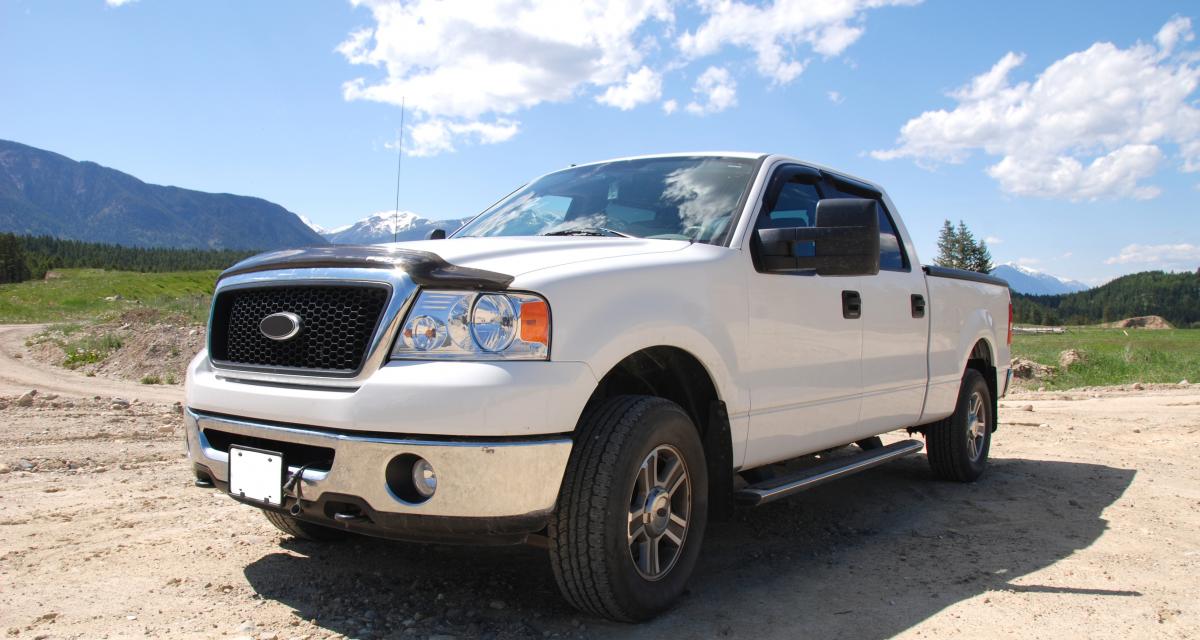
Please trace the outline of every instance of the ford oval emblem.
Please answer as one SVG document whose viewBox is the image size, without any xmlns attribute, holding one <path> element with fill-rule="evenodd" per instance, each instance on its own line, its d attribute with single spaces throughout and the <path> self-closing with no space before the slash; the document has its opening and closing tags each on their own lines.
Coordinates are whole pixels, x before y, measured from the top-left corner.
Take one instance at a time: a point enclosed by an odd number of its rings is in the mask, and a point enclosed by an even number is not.
<svg viewBox="0 0 1200 640">
<path fill-rule="evenodd" d="M 282 312 L 269 315 L 260 321 L 259 329 L 263 336 L 276 341 L 285 341 L 294 337 L 300 332 L 302 325 L 301 318 L 296 314 L 289 312 Z"/>
</svg>

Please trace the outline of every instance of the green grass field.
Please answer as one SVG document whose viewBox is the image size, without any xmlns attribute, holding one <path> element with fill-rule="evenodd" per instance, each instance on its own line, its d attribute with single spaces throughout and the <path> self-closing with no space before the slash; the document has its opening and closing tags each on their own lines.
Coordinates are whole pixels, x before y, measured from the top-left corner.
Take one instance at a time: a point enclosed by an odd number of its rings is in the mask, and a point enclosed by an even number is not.
<svg viewBox="0 0 1200 640">
<path fill-rule="evenodd" d="M 1074 348 L 1084 354 L 1086 361 L 1071 366 L 1067 371 L 1056 371 L 1052 377 L 1032 384 L 1050 389 L 1063 389 L 1086 386 L 1120 385 L 1136 383 L 1176 383 L 1184 379 L 1200 383 L 1200 329 L 1161 330 L 1080 328 L 1072 327 L 1062 334 L 1014 335 L 1013 355 L 1033 360 L 1042 364 L 1058 367 L 1060 352 Z"/>
<path fill-rule="evenodd" d="M 58 270 L 59 277 L 48 280 L 0 285 L 0 323 L 69 323 L 76 320 L 88 323 L 106 320 L 131 309 L 151 309 L 186 322 L 202 323 L 206 321 L 210 297 L 218 271 L 142 273 L 86 269 Z M 1052 389 L 1135 383 L 1175 383 L 1183 379 L 1200 383 L 1200 329 L 1160 330 L 1085 328 L 1069 328 L 1065 334 L 1014 335 L 1013 355 L 1057 367 L 1060 352 L 1075 348 L 1085 354 L 1085 361 L 1035 384 Z M 76 345 L 81 358 L 111 350 L 113 345 Z"/>
<path fill-rule="evenodd" d="M 210 296 L 219 271 L 201 271 L 158 273 L 145 273 L 83 269 L 55 270 L 59 278 L 0 285 L 0 323 L 68 322 L 74 320 L 93 321 L 113 316 L 127 310 L 139 308 L 151 308 L 198 323 L 206 322 Z"/>
</svg>

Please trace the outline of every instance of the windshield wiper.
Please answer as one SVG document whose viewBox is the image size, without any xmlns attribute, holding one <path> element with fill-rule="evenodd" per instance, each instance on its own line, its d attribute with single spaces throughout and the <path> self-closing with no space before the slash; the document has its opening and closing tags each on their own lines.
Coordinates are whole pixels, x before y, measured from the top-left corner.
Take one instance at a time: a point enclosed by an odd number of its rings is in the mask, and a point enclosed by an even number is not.
<svg viewBox="0 0 1200 640">
<path fill-rule="evenodd" d="M 628 238 L 637 237 L 632 235 L 601 227 L 579 227 L 548 232 L 539 235 L 546 236 L 614 236 Z"/>
</svg>

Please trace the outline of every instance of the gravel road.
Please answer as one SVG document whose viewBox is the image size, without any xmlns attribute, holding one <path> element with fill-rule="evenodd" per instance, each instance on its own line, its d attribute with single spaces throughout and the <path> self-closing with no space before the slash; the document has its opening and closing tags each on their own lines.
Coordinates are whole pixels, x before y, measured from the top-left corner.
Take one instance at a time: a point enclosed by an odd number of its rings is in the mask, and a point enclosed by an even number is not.
<svg viewBox="0 0 1200 640">
<path fill-rule="evenodd" d="M 481 548 L 402 544 L 364 538 L 334 545 L 305 544 L 277 532 L 255 511 L 210 490 L 195 488 L 183 458 L 176 389 L 150 388 L 39 368 L 18 357 L 24 329 L 0 328 L 0 631 L 13 638 L 238 637 L 262 638 L 601 637 L 637 638 L 1136 637 L 1188 638 L 1200 628 L 1200 421 L 1200 388 L 1024 394 L 1005 399 L 987 476 L 971 486 L 931 481 L 923 455 L 912 457 L 782 502 L 738 513 L 735 521 L 713 525 L 689 593 L 675 610 L 641 627 L 612 624 L 576 613 L 559 599 L 544 551 L 531 547 Z M 17 394 L 35 386 L 41 391 L 22 407 Z"/>
</svg>

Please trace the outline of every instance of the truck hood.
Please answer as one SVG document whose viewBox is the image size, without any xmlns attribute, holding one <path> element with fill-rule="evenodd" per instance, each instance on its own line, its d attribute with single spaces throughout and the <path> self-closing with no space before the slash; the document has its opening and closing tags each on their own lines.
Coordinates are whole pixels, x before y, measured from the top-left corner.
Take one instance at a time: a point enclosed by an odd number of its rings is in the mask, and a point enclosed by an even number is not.
<svg viewBox="0 0 1200 640">
<path fill-rule="evenodd" d="M 684 241 L 612 237 L 574 236 L 559 237 L 526 236 L 522 237 L 477 237 L 395 243 L 384 246 L 434 253 L 455 266 L 498 272 L 515 277 L 529 272 L 581 262 L 646 254 L 674 252 L 688 247 L 691 243 Z"/>
<path fill-rule="evenodd" d="M 530 272 L 574 263 L 646 254 L 678 251 L 691 245 L 684 241 L 610 237 L 508 237 L 504 238 L 473 238 L 366 245 L 330 245 L 275 251 L 257 255 L 237 263 L 221 274 L 218 280 L 237 275 L 274 270 L 308 268 L 358 268 L 403 269 L 418 285 L 482 289 L 507 287 L 515 277 Z"/>
</svg>

